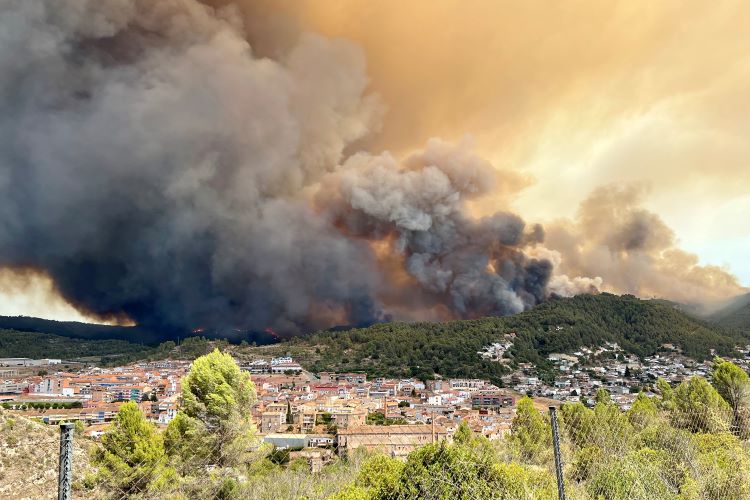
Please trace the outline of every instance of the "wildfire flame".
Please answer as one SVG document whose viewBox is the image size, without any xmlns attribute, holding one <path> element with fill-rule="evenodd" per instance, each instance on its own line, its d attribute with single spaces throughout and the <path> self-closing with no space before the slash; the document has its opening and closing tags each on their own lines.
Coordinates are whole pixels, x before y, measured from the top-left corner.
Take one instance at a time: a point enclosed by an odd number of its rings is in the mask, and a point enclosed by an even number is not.
<svg viewBox="0 0 750 500">
<path fill-rule="evenodd" d="M 279 335 L 273 328 L 269 327 L 268 327 L 264 329 L 265 333 L 267 333 L 277 338 Z"/>
</svg>

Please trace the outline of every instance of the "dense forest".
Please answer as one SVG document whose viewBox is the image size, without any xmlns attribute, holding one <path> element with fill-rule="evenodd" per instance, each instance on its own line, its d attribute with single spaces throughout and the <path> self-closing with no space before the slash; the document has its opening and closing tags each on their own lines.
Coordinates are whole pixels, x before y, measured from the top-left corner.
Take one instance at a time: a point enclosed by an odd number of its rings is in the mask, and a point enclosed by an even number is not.
<svg viewBox="0 0 750 500">
<path fill-rule="evenodd" d="M 98 340 L 69 338 L 57 335 L 42 333 L 1 329 L 0 334 L 0 357 L 55 358 L 73 360 L 85 357 L 96 357 L 101 359 L 114 358 L 118 359 L 140 357 L 153 348 L 121 340 Z"/>
<path fill-rule="evenodd" d="M 724 308 L 711 315 L 709 319 L 713 322 L 729 328 L 739 329 L 750 333 L 750 294 L 745 294 L 735 299 Z"/>
<path fill-rule="evenodd" d="M 686 354 L 697 359 L 708 359 L 712 348 L 719 354 L 731 355 L 735 346 L 750 343 L 749 339 L 738 331 L 710 324 L 691 317 L 675 308 L 660 302 L 643 300 L 628 295 L 620 296 L 604 293 L 551 300 L 531 310 L 508 317 L 496 317 L 441 323 L 388 323 L 344 331 L 321 331 L 289 341 L 290 351 L 302 356 L 301 361 L 314 371 L 328 370 L 365 371 L 374 376 L 415 376 L 428 379 L 438 373 L 444 376 L 485 377 L 497 381 L 505 369 L 499 364 L 483 360 L 477 353 L 492 342 L 500 341 L 505 333 L 516 333 L 514 345 L 507 355 L 514 363 L 531 362 L 543 370 L 550 367 L 546 357 L 552 352 L 569 352 L 583 346 L 596 346 L 608 341 L 618 343 L 626 351 L 642 357 L 653 354 L 665 343 L 680 345 Z"/>
<path fill-rule="evenodd" d="M 115 326 L 66 321 L 59 321 L 23 316 L 0 316 L 0 330 L 11 330 L 51 334 L 66 337 L 73 338 L 97 340 L 109 339 L 114 340 L 121 340 L 129 342 L 155 344 L 164 339 L 164 335 L 146 328 L 134 326 Z"/>
<path fill-rule="evenodd" d="M 706 359 L 714 348 L 718 354 L 730 355 L 735 346 L 750 343 L 750 332 L 708 323 L 688 315 L 668 302 L 641 300 L 630 295 L 618 296 L 604 293 L 551 300 L 531 310 L 508 317 L 495 317 L 439 323 L 383 323 L 356 329 L 319 331 L 278 344 L 272 351 L 264 348 L 263 354 L 289 352 L 311 371 L 365 371 L 372 376 L 412 376 L 427 379 L 439 374 L 449 377 L 481 377 L 497 381 L 509 367 L 482 359 L 477 353 L 490 344 L 501 340 L 506 333 L 516 333 L 513 347 L 506 355 L 512 363 L 532 362 L 543 372 L 553 369 L 546 358 L 552 352 L 570 352 L 582 346 L 593 346 L 615 341 L 626 351 L 642 357 L 655 353 L 664 342 L 680 345 L 686 354 L 697 359 Z M 172 341 L 149 345 L 116 340 L 70 338 L 46 333 L 0 330 L 0 357 L 52 357 L 70 359 L 97 356 L 104 363 L 122 363 L 139 359 L 154 359 L 167 356 L 192 359 L 225 342 L 199 337 L 184 339 L 177 345 Z M 245 343 L 232 349 L 237 354 L 259 352 Z"/>
<path fill-rule="evenodd" d="M 38 359 L 50 358 L 68 361 L 82 361 L 95 362 L 101 365 L 119 365 L 141 360 L 155 360 L 167 358 L 178 359 L 194 359 L 209 352 L 215 347 L 223 348 L 227 345 L 226 341 L 210 340 L 204 337 L 190 337 L 181 341 L 179 345 L 172 341 L 167 341 L 155 346 L 134 343 L 121 340 L 105 339 L 100 340 L 72 338 L 57 335 L 42 333 L 0 329 L 0 357 L 24 357 Z"/>
<path fill-rule="evenodd" d="M 194 335 L 198 331 L 161 329 L 141 326 L 117 326 L 85 323 L 70 321 L 59 321 L 23 316 L 0 316 L 0 330 L 12 330 L 50 334 L 72 338 L 96 340 L 120 340 L 140 344 L 146 344 L 154 346 L 165 341 L 174 341 Z M 238 332 L 232 328 L 214 329 L 201 329 L 199 335 L 214 339 L 232 338 L 238 342 L 242 340 L 249 342 L 254 342 L 260 345 L 276 342 L 274 335 L 264 331 L 250 331 Z"/>
</svg>

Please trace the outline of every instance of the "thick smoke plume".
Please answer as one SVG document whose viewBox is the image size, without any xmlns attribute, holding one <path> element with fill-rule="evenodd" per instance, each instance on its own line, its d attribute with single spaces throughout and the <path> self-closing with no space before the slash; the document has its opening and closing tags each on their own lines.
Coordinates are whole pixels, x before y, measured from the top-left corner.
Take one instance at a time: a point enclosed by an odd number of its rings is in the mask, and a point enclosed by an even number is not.
<svg viewBox="0 0 750 500">
<path fill-rule="evenodd" d="M 524 250 L 542 241 L 543 231 L 506 212 L 475 220 L 466 213 L 465 201 L 489 192 L 498 180 L 491 165 L 473 155 L 468 148 L 430 140 L 425 149 L 401 162 L 388 155 L 350 154 L 355 142 L 377 129 L 383 109 L 375 95 L 369 93 L 364 58 L 353 44 L 308 34 L 270 59 L 255 55 L 233 5 L 215 9 L 193 0 L 110 0 L 106 1 L 2 0 L 0 38 L 0 266 L 39 269 L 51 275 L 61 295 L 83 311 L 97 315 L 125 315 L 140 324 L 179 328 L 202 326 L 245 329 L 271 328 L 287 332 L 332 325 L 365 323 L 395 317 L 466 317 L 517 312 L 544 300 L 553 265 L 547 260 L 526 257 Z"/>
<path fill-rule="evenodd" d="M 392 250 L 402 256 L 405 269 L 424 293 L 432 295 L 435 301 L 459 317 L 509 314 L 521 311 L 545 299 L 552 266 L 549 260 L 528 259 L 521 249 L 542 242 L 544 234 L 541 226 L 533 226 L 527 232 L 524 221 L 514 213 L 499 213 L 476 220 L 465 216 L 465 202 L 492 191 L 498 181 L 491 165 L 462 146 L 455 147 L 433 138 L 422 152 L 412 155 L 401 164 L 388 153 L 378 156 L 358 154 L 348 159 L 339 170 L 324 181 L 326 187 L 318 197 L 328 203 L 327 209 L 335 222 L 347 235 L 374 240 L 389 239 Z"/>
<path fill-rule="evenodd" d="M 528 148 L 504 146 L 500 170 L 473 153 L 470 139 L 456 144 L 426 137 L 432 129 L 453 137 L 467 124 L 500 126 L 482 140 L 546 141 L 528 129 L 540 123 L 537 106 L 557 111 L 570 87 L 575 103 L 592 92 L 565 82 L 598 67 L 592 86 L 605 74 L 630 74 L 630 67 L 610 72 L 611 56 L 577 25 L 568 35 L 543 40 L 512 17 L 499 32 L 492 1 L 467 7 L 465 2 L 409 4 L 397 20 L 385 5 L 323 11 L 318 3 L 257 0 L 0 0 L 0 283 L 0 299 L 21 288 L 30 296 L 63 298 L 85 317 L 171 329 L 274 330 L 289 333 L 342 324 L 364 324 L 391 318 L 431 320 L 509 314 L 529 308 L 550 296 L 607 290 L 696 302 L 722 299 L 743 291 L 736 278 L 723 268 L 699 265 L 697 257 L 678 249 L 675 236 L 658 215 L 641 208 L 643 191 L 631 186 L 595 189 L 572 220 L 560 220 L 541 228 L 508 211 L 509 198 L 532 179 L 514 166 Z M 361 48 L 347 41 L 304 32 L 307 27 L 345 26 L 373 57 L 376 89 L 372 89 Z M 572 42 L 571 54 L 593 53 L 555 71 L 561 82 L 551 82 L 545 61 L 556 61 L 561 37 Z M 577 177 L 562 176 L 538 203 L 580 196 Z M 472 20 L 466 37 L 432 33 L 432 28 L 458 17 Z M 549 7 L 541 3 L 516 15 L 542 20 Z M 484 51 L 489 30 L 511 49 Z M 383 28 L 394 29 L 408 49 L 398 54 Z M 652 22 L 643 39 L 661 41 L 661 23 Z M 589 22 L 572 10 L 566 14 L 590 27 L 633 24 Z M 374 15 L 379 22 L 342 23 L 352 16 Z M 591 141 L 591 136 L 578 137 L 565 125 L 565 140 Z M 595 18 L 611 19 L 611 8 L 594 8 Z M 542 56 L 517 59 L 532 44 Z M 423 64 L 414 64 L 426 47 L 436 47 Z M 387 113 L 377 91 L 383 91 L 393 109 Z M 470 88 L 458 81 L 456 74 L 472 76 Z M 670 96 L 676 90 L 667 84 L 657 95 Z M 602 108 L 576 105 L 574 114 Z M 542 23 L 533 25 L 541 34 L 552 32 Z M 618 45 L 630 47 L 631 31 Z M 612 102 L 632 102 L 628 94 Z"/>
<path fill-rule="evenodd" d="M 608 185 L 596 189 L 581 204 L 574 220 L 562 220 L 548 226 L 548 245 L 555 252 L 546 252 L 545 256 L 557 264 L 556 271 L 577 276 L 603 276 L 594 286 L 619 293 L 631 293 L 646 297 L 664 297 L 709 309 L 744 291 L 736 277 L 722 267 L 700 265 L 697 256 L 679 249 L 673 232 L 658 215 L 641 207 L 645 192 L 644 186 L 636 185 Z"/>
</svg>

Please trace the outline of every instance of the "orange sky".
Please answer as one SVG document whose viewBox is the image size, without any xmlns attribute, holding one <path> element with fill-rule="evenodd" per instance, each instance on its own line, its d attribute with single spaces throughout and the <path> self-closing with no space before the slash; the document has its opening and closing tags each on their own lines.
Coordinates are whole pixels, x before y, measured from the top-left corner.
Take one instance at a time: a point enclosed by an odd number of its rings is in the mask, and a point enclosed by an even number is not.
<svg viewBox="0 0 750 500">
<path fill-rule="evenodd" d="M 698 254 L 702 263 L 728 266 L 746 286 L 750 283 L 750 232 L 750 144 L 746 139 L 750 118 L 750 3 L 739 1 L 629 1 L 623 2 L 575 1 L 570 2 L 473 0 L 355 1 L 275 0 L 266 6 L 276 13 L 275 21 L 261 26 L 248 22 L 262 53 L 264 36 L 277 39 L 300 28 L 356 41 L 365 52 L 373 87 L 389 108 L 381 132 L 365 146 L 375 149 L 412 149 L 434 136 L 457 140 L 467 133 L 474 137 L 478 150 L 499 167 L 522 174 L 530 184 L 510 199 L 500 196 L 491 202 L 498 207 L 509 203 L 527 219 L 544 221 L 574 214 L 580 202 L 596 187 L 607 184 L 638 183 L 648 191 L 643 204 L 659 214 L 675 232 L 681 248 Z"/>
<path fill-rule="evenodd" d="M 579 206 L 598 187 L 614 184 L 638 186 L 642 206 L 658 214 L 675 233 L 677 247 L 697 255 L 701 263 L 722 266 L 737 275 L 741 284 L 750 286 L 750 143 L 747 139 L 750 123 L 750 2 L 730 0 L 713 2 L 684 0 L 602 2 L 595 0 L 566 1 L 438 0 L 240 0 L 245 6 L 247 28 L 256 52 L 274 56 L 302 30 L 353 40 L 364 51 L 372 91 L 379 95 L 387 110 L 380 132 L 357 146 L 377 152 L 386 149 L 402 154 L 423 145 L 430 136 L 456 141 L 470 134 L 478 151 L 507 173 L 508 184 L 477 208 L 486 211 L 510 207 L 529 221 L 548 223 L 575 216 Z M 26 282 L 0 275 L 0 314 L 23 314 L 81 320 L 80 314 L 56 298 L 50 282 L 41 276 Z M 39 302 L 46 304 L 49 314 L 39 310 Z"/>
</svg>

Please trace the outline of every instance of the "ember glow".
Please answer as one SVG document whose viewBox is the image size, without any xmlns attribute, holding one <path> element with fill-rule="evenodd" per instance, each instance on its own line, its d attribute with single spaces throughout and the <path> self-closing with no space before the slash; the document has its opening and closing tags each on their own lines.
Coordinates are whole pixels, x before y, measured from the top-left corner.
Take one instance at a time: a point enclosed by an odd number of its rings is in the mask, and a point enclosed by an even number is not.
<svg viewBox="0 0 750 500">
<path fill-rule="evenodd" d="M 279 334 L 271 328 L 269 327 L 268 327 L 264 329 L 264 332 L 270 335 L 275 338 L 279 338 Z"/>
<path fill-rule="evenodd" d="M 550 12 L 546 1 L 508 12 L 498 2 L 369 2 L 142 0 L 9 0 L 0 19 L 0 107 L 0 268 L 49 277 L 47 308 L 21 298 L 35 291 L 0 285 L 0 301 L 12 304 L 3 311 L 54 317 L 75 312 L 80 319 L 125 318 L 147 326 L 293 333 L 338 325 L 356 325 L 392 319 L 433 320 L 509 314 L 527 309 L 551 296 L 603 290 L 713 303 L 747 290 L 725 265 L 706 265 L 700 257 L 720 255 L 713 243 L 699 256 L 680 247 L 683 228 L 696 249 L 693 207 L 709 208 L 719 192 L 733 198 L 733 208 L 747 212 L 747 190 L 726 189 L 747 183 L 745 141 L 731 141 L 746 120 L 728 105 L 750 81 L 740 62 L 750 6 L 726 2 L 726 10 L 664 2 L 645 13 L 625 2 L 619 10 L 591 1 Z M 723 236 L 733 249 L 750 234 L 722 207 L 722 223 L 735 232 Z M 673 40 L 675 26 L 687 26 L 684 42 Z M 681 189 L 691 193 L 689 202 L 678 198 Z M 684 221 L 672 207 L 684 208 Z"/>
</svg>

